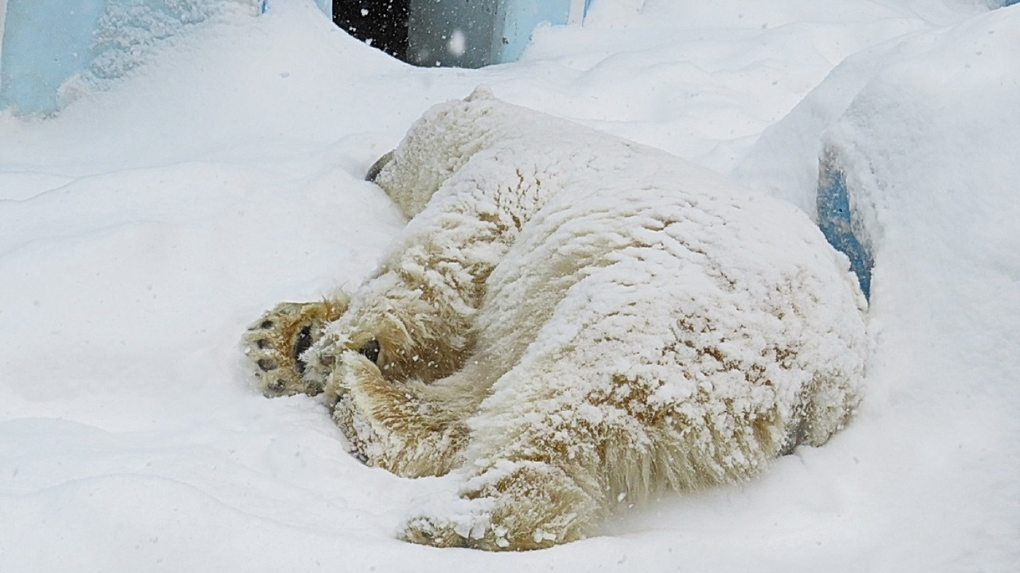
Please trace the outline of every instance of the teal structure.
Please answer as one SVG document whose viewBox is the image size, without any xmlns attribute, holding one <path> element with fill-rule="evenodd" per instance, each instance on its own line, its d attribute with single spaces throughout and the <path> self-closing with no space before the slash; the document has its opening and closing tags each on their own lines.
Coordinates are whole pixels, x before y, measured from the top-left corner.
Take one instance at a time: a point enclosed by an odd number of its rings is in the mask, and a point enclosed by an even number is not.
<svg viewBox="0 0 1020 573">
<path fill-rule="evenodd" d="M 11 109 L 23 114 L 48 114 L 59 110 L 59 88 L 76 75 L 90 71 L 103 78 L 117 77 L 133 66 L 130 54 L 148 41 L 164 39 L 206 18 L 227 0 L 0 0 L 0 110 Z M 250 0 L 253 15 L 264 5 L 266 0 Z M 140 37 L 139 30 L 148 31 L 149 37 Z M 325 5 L 327 0 L 315 0 Z"/>
<path fill-rule="evenodd" d="M 85 69 L 92 59 L 93 33 L 106 6 L 107 0 L 8 0 L 0 48 L 0 109 L 16 106 L 21 112 L 44 113 L 55 111 L 58 107 L 57 90 L 69 78 Z"/>
<path fill-rule="evenodd" d="M 225 0 L 21 0 L 0 0 L 0 80 L 0 110 L 13 109 L 19 113 L 44 114 L 56 112 L 60 108 L 59 88 L 69 79 L 88 70 L 104 49 L 97 44 L 97 31 L 110 10 L 148 10 L 168 17 L 187 19 L 190 6 L 207 7 Z M 409 39 L 409 61 L 422 66 L 450 66 L 474 68 L 513 61 L 520 57 L 536 26 L 544 22 L 556 25 L 579 22 L 592 0 L 410 0 Z M 271 10 L 274 0 L 252 0 L 253 14 Z M 332 17 L 332 0 L 311 0 L 328 17 Z"/>
<path fill-rule="evenodd" d="M 855 231 L 854 219 L 850 204 L 850 193 L 844 171 L 837 165 L 838 152 L 834 149 L 828 149 L 819 164 L 819 179 L 817 189 L 817 215 L 819 228 L 830 244 L 848 257 L 852 273 L 856 275 L 861 289 L 866 298 L 870 300 L 872 269 L 874 265 L 872 254 Z"/>
<path fill-rule="evenodd" d="M 109 5 L 130 5 L 168 12 L 179 2 L 172 0 L 0 0 L 0 110 L 11 108 L 23 113 L 50 113 L 59 109 L 58 90 L 64 82 L 85 70 L 96 56 L 95 33 L 99 22 Z M 544 22 L 557 25 L 581 21 L 593 0 L 411 0 L 409 29 L 410 61 L 423 66 L 452 66 L 473 68 L 514 61 L 521 56 L 535 28 Z M 328 17 L 332 17 L 332 0 L 311 0 Z M 991 7 L 1006 7 L 1017 4 L 1020 0 L 988 0 Z M 265 12 L 274 0 L 252 0 L 257 12 Z M 186 4 L 214 3 L 224 0 L 187 0 Z"/>
</svg>

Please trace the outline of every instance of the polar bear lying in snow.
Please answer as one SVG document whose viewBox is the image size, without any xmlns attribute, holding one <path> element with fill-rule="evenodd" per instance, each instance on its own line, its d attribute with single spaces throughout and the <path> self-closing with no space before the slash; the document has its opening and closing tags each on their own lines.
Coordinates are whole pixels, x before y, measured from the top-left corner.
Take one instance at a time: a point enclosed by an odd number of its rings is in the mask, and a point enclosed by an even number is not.
<svg viewBox="0 0 1020 573">
<path fill-rule="evenodd" d="M 458 472 L 459 498 L 414 516 L 403 526 L 401 537 L 417 543 L 513 550 L 545 547 L 585 537 L 626 497 L 626 504 L 670 490 L 685 491 L 746 479 L 798 444 L 821 445 L 846 422 L 859 400 L 866 355 L 864 300 L 847 265 L 805 215 L 788 204 L 736 188 L 671 155 L 499 101 L 481 89 L 467 99 L 436 106 L 414 125 L 386 164 L 370 174 L 411 220 L 376 272 L 350 296 L 306 304 L 284 303 L 266 314 L 246 334 L 247 351 L 260 388 L 267 395 L 322 394 L 356 454 L 367 463 L 409 478 Z"/>
</svg>

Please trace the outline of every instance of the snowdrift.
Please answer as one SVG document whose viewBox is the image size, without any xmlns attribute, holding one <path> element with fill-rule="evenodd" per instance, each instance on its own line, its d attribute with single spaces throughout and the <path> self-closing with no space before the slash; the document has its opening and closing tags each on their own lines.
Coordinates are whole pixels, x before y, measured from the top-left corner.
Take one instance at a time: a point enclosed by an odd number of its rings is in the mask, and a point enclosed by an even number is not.
<svg viewBox="0 0 1020 573">
<path fill-rule="evenodd" d="M 808 0 L 727 0 L 703 6 L 668 0 L 595 0 L 585 27 L 540 29 L 519 63 L 474 71 L 414 69 L 391 60 L 334 29 L 311 1 L 277 0 L 263 17 L 202 23 L 101 91 L 87 88 L 54 119 L 0 119 L 0 571 L 210 571 L 593 571 L 1014 571 L 1020 568 L 1020 426 L 1020 319 L 1017 212 L 1017 5 L 989 12 L 986 3 L 966 0 L 850 0 L 830 6 Z M 237 361 L 237 333 L 261 310 L 289 296 L 311 300 L 334 289 L 336 275 L 359 283 L 406 221 L 383 193 L 360 178 L 428 106 L 466 93 L 484 83 L 510 101 L 666 150 L 783 198 L 814 215 L 820 159 L 826 146 L 842 156 L 859 228 L 874 254 L 868 392 L 854 423 L 822 449 L 800 448 L 754 482 L 635 507 L 591 539 L 539 553 L 497 555 L 409 546 L 393 538 L 408 506 L 446 488 L 441 479 L 405 480 L 365 467 L 342 451 L 339 433 L 313 400 L 301 397 L 269 401 L 250 388 Z"/>
</svg>

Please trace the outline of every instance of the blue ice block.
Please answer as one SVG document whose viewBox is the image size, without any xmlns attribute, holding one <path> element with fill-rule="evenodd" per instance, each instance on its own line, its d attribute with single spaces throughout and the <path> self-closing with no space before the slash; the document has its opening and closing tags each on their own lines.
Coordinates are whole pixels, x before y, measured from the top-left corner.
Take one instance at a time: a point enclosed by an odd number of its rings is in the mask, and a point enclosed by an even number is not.
<svg viewBox="0 0 1020 573">
<path fill-rule="evenodd" d="M 870 300 L 871 273 L 873 265 L 872 255 L 855 233 L 849 199 L 849 192 L 845 174 L 842 169 L 838 168 L 830 152 L 820 163 L 817 197 L 817 210 L 819 227 L 830 244 L 849 258 L 852 270 L 856 275 L 865 297 Z"/>
</svg>

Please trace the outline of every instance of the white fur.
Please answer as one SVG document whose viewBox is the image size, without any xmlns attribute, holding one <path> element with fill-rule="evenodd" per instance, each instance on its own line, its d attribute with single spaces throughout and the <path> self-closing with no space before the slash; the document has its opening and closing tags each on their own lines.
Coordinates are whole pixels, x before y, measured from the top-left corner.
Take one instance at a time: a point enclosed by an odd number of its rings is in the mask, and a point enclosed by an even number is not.
<svg viewBox="0 0 1020 573">
<path fill-rule="evenodd" d="M 589 535 L 624 494 L 629 502 L 670 490 L 684 491 L 747 478 L 761 472 L 773 458 L 798 443 L 821 445 L 848 420 L 860 397 L 866 354 L 864 301 L 844 259 L 831 248 L 811 221 L 791 205 L 734 187 L 719 178 L 668 154 L 498 101 L 481 89 L 467 99 L 437 106 L 415 124 L 376 180 L 412 220 L 375 275 L 356 291 L 347 310 L 303 357 L 314 366 L 305 376 L 325 386 L 338 422 L 363 460 L 409 477 L 458 472 L 460 502 L 438 503 L 410 519 L 401 534 L 412 542 L 528 550 Z M 356 351 L 377 339 L 382 349 L 375 364 Z"/>
</svg>

